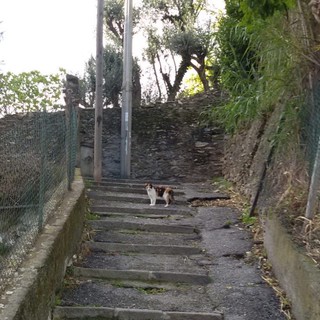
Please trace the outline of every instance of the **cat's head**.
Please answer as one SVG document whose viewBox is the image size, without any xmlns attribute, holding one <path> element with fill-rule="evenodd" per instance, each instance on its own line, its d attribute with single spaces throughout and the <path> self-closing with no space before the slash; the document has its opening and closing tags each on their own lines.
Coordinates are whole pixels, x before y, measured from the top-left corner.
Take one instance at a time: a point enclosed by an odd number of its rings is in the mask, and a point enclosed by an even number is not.
<svg viewBox="0 0 320 320">
<path fill-rule="evenodd" d="M 150 183 L 145 183 L 145 188 L 147 191 L 153 189 L 153 185 Z"/>
</svg>

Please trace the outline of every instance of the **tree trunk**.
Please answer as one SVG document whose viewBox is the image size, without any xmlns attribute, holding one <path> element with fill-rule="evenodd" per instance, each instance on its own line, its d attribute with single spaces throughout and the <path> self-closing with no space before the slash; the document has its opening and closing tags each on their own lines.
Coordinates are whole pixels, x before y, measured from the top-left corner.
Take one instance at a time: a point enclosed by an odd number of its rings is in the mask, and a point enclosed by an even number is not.
<svg viewBox="0 0 320 320">
<path fill-rule="evenodd" d="M 167 88 L 167 95 L 168 93 L 167 101 L 175 101 L 176 96 L 180 89 L 181 84 L 184 76 L 186 73 L 189 66 L 190 66 L 191 60 L 189 56 L 185 57 L 184 56 L 181 62 L 177 72 L 175 76 L 175 79 L 173 84 L 171 84 L 170 78 L 168 74 L 163 72 L 162 68 L 160 68 L 160 72 L 165 83 Z"/>
<path fill-rule="evenodd" d="M 199 67 L 195 65 L 195 64 L 191 62 L 191 65 L 192 67 L 197 73 L 203 86 L 205 92 L 209 91 L 210 89 L 208 80 L 205 72 L 206 68 L 205 63 L 205 56 L 198 56 L 196 60 L 198 62 L 199 66 Z"/>
<path fill-rule="evenodd" d="M 159 81 L 157 71 L 156 73 L 155 63 L 152 63 L 152 65 L 156 81 L 157 88 L 158 88 L 159 96 L 160 102 L 162 98 L 162 94 Z"/>
<path fill-rule="evenodd" d="M 141 88 L 140 75 L 140 71 L 135 68 L 133 70 L 133 80 L 132 105 L 133 107 L 140 106 L 141 102 Z"/>
</svg>

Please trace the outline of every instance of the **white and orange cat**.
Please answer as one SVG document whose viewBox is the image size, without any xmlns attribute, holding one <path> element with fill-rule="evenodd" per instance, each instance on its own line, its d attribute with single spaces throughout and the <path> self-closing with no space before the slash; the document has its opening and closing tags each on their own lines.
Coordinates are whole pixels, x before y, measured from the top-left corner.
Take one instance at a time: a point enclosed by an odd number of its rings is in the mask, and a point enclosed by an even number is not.
<svg viewBox="0 0 320 320">
<path fill-rule="evenodd" d="M 150 206 L 155 206 L 157 197 L 161 197 L 165 200 L 166 204 L 165 207 L 168 207 L 169 204 L 173 203 L 174 199 L 174 194 L 172 188 L 168 187 L 160 186 L 154 186 L 150 183 L 146 183 L 145 186 L 145 188 L 150 199 Z"/>
</svg>

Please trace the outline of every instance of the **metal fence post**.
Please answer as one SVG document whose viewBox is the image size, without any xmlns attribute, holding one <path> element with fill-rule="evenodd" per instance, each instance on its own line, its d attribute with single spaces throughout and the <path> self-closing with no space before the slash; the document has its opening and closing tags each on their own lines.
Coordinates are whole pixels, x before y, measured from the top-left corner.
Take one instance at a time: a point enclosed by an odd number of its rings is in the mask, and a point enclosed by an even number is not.
<svg viewBox="0 0 320 320">
<path fill-rule="evenodd" d="M 311 180 L 309 188 L 308 199 L 305 216 L 308 219 L 313 219 L 317 202 L 317 194 L 319 190 L 320 184 L 320 136 L 318 139 L 317 151 L 312 173 Z"/>
<path fill-rule="evenodd" d="M 79 104 L 79 80 L 77 77 L 68 74 L 66 77 L 66 83 L 65 96 L 66 106 L 65 110 L 66 124 L 66 158 L 68 190 L 71 190 L 71 184 L 73 180 L 74 176 L 75 158 L 77 138 L 76 122 L 77 120 L 76 113 L 77 108 Z"/>
<path fill-rule="evenodd" d="M 40 173 L 39 194 L 38 219 L 38 228 L 39 232 L 42 228 L 43 224 L 44 209 L 45 195 L 46 171 L 46 157 L 47 153 L 46 138 L 46 110 L 41 111 L 40 120 Z"/>
</svg>

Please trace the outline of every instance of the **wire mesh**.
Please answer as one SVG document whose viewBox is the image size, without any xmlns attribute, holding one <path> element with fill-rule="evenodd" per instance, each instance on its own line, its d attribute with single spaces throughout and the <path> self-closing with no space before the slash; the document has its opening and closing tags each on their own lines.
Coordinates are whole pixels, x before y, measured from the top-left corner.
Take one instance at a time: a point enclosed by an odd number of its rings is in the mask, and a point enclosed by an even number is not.
<svg viewBox="0 0 320 320">
<path fill-rule="evenodd" d="M 4 118 L 0 119 L 0 239 L 0 291 L 2 291 L 23 260 L 28 250 L 32 246 L 37 235 L 58 204 L 62 199 L 65 192 L 73 179 L 76 159 L 77 112 L 75 108 L 71 108 L 69 121 L 66 121 L 65 111 L 28 113 L 24 115 L 9 115 Z"/>
</svg>

